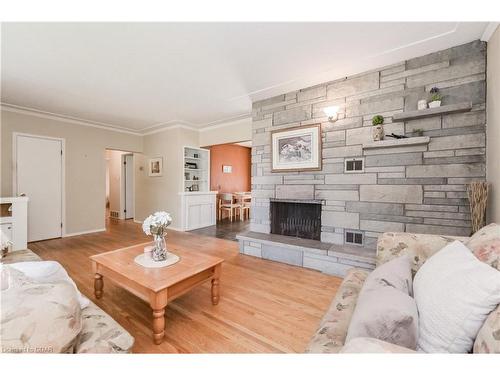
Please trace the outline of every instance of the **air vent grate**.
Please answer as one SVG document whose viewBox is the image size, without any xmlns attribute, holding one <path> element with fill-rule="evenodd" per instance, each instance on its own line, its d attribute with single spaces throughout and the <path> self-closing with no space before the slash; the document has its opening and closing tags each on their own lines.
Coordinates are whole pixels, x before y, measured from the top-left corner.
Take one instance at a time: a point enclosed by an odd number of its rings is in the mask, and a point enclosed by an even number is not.
<svg viewBox="0 0 500 375">
<path fill-rule="evenodd" d="M 347 244 L 351 244 L 358 245 L 362 246 L 364 242 L 364 237 L 362 232 L 358 231 L 356 231 L 346 230 L 345 235 L 345 243 Z"/>
<path fill-rule="evenodd" d="M 346 173 L 350 173 L 363 172 L 364 170 L 364 159 L 362 158 L 354 158 L 352 159 L 346 159 L 345 161 L 345 165 L 344 172 Z"/>
</svg>

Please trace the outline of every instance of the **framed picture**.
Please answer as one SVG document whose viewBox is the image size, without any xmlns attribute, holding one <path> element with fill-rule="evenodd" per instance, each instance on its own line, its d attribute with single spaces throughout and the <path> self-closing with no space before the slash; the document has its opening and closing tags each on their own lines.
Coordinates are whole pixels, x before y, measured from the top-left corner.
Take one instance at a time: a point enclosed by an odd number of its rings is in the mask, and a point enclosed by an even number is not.
<svg viewBox="0 0 500 375">
<path fill-rule="evenodd" d="M 162 157 L 158 157 L 160 158 L 155 158 L 149 159 L 149 163 L 148 174 L 151 177 L 162 176 L 163 168 L 163 161 Z"/>
<path fill-rule="evenodd" d="M 303 171 L 312 170 L 322 170 L 321 149 L 321 124 L 314 125 L 297 127 L 273 131 L 271 137 L 272 172 Z"/>
<path fill-rule="evenodd" d="M 232 173 L 232 166 L 228 165 L 223 165 L 223 173 Z"/>
</svg>

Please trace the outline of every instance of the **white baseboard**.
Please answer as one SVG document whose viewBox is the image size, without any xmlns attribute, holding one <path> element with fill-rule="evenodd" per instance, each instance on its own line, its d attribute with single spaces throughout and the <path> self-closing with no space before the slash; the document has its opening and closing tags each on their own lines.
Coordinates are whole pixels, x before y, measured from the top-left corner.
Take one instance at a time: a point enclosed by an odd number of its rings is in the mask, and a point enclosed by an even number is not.
<svg viewBox="0 0 500 375">
<path fill-rule="evenodd" d="M 100 229 L 92 230 L 77 232 L 70 233 L 66 233 L 62 236 L 65 237 L 69 237 L 81 235 L 102 232 L 106 231 L 106 228 L 102 228 Z"/>
<path fill-rule="evenodd" d="M 144 221 L 136 220 L 134 217 L 133 222 L 135 223 L 142 224 L 143 222 Z"/>
</svg>

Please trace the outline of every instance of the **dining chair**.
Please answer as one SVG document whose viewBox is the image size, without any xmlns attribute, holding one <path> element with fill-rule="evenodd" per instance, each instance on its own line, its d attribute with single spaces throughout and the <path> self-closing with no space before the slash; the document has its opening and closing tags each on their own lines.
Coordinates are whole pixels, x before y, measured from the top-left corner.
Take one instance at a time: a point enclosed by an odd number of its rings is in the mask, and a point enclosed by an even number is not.
<svg viewBox="0 0 500 375">
<path fill-rule="evenodd" d="M 240 210 L 239 211 L 240 216 L 241 216 L 241 212 L 242 206 L 240 203 L 234 203 L 234 198 L 233 194 L 229 193 L 221 193 L 219 196 L 219 220 L 222 220 L 222 213 L 223 211 L 227 211 L 229 212 L 229 216 L 231 223 L 233 220 L 233 213 L 234 211 L 234 216 L 236 216 L 236 211 Z"/>
<path fill-rule="evenodd" d="M 242 222 L 245 218 L 245 212 L 247 213 L 246 216 L 248 220 L 250 217 L 251 199 L 251 195 L 249 194 L 245 194 L 245 195 L 241 197 L 241 210 L 240 208 L 241 213 L 240 218 Z"/>
</svg>

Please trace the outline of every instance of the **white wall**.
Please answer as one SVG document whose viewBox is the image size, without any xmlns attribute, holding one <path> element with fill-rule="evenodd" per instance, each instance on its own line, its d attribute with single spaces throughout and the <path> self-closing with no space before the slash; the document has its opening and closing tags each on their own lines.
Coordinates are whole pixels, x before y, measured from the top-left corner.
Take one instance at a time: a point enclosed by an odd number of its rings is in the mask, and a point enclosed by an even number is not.
<svg viewBox="0 0 500 375">
<path fill-rule="evenodd" d="M 140 136 L 80 125 L 50 118 L 45 118 L 23 113 L 18 113 L 2 109 L 1 116 L 1 196 L 12 196 L 12 174 L 13 170 L 12 157 L 12 133 L 17 132 L 63 138 L 66 142 L 65 169 L 66 207 L 66 224 L 65 233 L 70 234 L 103 229 L 105 225 L 106 168 L 105 149 L 117 149 L 138 152 L 142 152 L 143 138 Z"/>
<path fill-rule="evenodd" d="M 105 228 L 106 176 L 106 149 L 120 150 L 134 152 L 135 206 L 135 220 L 141 221 L 150 214 L 159 210 L 166 210 L 173 215 L 173 228 L 179 228 L 181 224 L 180 194 L 183 190 L 183 146 L 193 146 L 221 144 L 243 141 L 251 139 L 251 119 L 245 119 L 232 122 L 202 131 L 190 130 L 180 127 L 169 129 L 153 134 L 142 136 L 81 125 L 56 118 L 48 118 L 28 113 L 21 113 L 2 108 L 1 115 L 1 196 L 12 196 L 12 133 L 17 132 L 63 138 L 66 140 L 66 224 L 65 233 L 70 234 L 100 230 Z M 149 177 L 147 171 L 148 158 L 163 156 L 163 177 Z M 113 199 L 112 208 L 120 211 L 119 207 Z"/>
<path fill-rule="evenodd" d="M 500 158 L 500 28 L 499 26 L 488 42 L 487 59 L 487 179 L 491 184 L 491 190 L 488 213 L 488 221 L 500 223 L 500 168 L 499 164 Z"/>
<path fill-rule="evenodd" d="M 199 132 L 182 128 L 173 128 L 160 132 L 144 136 L 144 154 L 135 158 L 138 165 L 143 167 L 143 171 L 138 171 L 136 175 L 136 203 L 135 220 L 140 221 L 152 213 L 159 210 L 164 210 L 170 212 L 173 218 L 172 228 L 181 228 L 181 215 L 180 198 L 179 193 L 183 191 L 183 178 L 184 174 L 183 163 L 183 146 L 198 146 L 199 142 Z M 148 159 L 157 157 L 163 157 L 163 175 L 159 177 L 148 177 Z"/>
<path fill-rule="evenodd" d="M 251 140 L 252 138 L 252 118 L 249 117 L 244 119 L 228 122 L 200 130 L 200 138 L 199 143 L 201 147 L 222 144 L 233 143 Z"/>
</svg>

